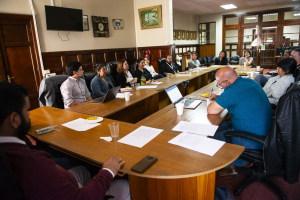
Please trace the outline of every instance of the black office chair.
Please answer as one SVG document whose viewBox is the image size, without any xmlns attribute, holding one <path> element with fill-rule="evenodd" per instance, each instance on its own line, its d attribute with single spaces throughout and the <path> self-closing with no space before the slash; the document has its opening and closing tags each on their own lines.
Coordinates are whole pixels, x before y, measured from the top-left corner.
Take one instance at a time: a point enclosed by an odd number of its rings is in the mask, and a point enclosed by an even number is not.
<svg viewBox="0 0 300 200">
<path fill-rule="evenodd" d="M 298 136 L 300 133 L 300 127 L 298 122 L 300 110 L 299 102 L 300 92 L 300 82 L 295 82 L 280 99 L 273 118 L 270 132 L 266 138 L 259 137 L 247 132 L 230 131 L 225 134 L 228 143 L 232 143 L 232 137 L 239 137 L 251 140 L 264 145 L 264 150 L 245 149 L 240 158 L 256 165 L 255 169 L 239 167 L 238 172 L 248 175 L 247 179 L 233 192 L 238 197 L 246 187 L 256 182 L 261 182 L 267 185 L 283 199 L 287 199 L 286 195 L 283 192 L 268 176 L 268 174 L 273 174 L 284 170 L 285 175 L 284 176 L 286 181 L 291 184 L 298 181 L 300 166 L 300 159 L 297 154 L 292 157 L 290 156 L 292 155 L 284 156 L 290 152 L 299 152 L 300 140 Z M 287 160 L 293 163 L 292 166 L 286 164 Z M 291 124 L 283 124 L 288 121 Z M 281 159 L 281 163 L 277 161 Z M 284 128 L 285 126 L 290 128 Z M 286 168 L 288 166 L 288 171 Z"/>
<path fill-rule="evenodd" d="M 0 199 L 20 200 L 24 198 L 19 187 L 18 186 L 16 179 L 13 173 L 9 163 L 5 154 L 1 148 L 0 149 L 0 195 Z"/>
<path fill-rule="evenodd" d="M 129 65 L 129 69 L 130 73 L 134 76 L 137 66 L 137 62 L 133 62 L 135 63 Z"/>
<path fill-rule="evenodd" d="M 113 61 L 111 62 L 110 62 L 106 64 L 107 74 L 108 77 L 112 78 L 112 79 L 116 84 L 117 80 L 117 67 L 118 61 Z"/>
<path fill-rule="evenodd" d="M 233 65 L 238 65 L 239 64 L 240 56 L 236 55 L 232 57 L 231 56 L 229 63 Z"/>
<path fill-rule="evenodd" d="M 162 59 L 158 60 L 158 64 L 159 74 L 163 74 L 161 72 L 161 68 L 164 63 L 166 62 L 165 58 L 160 58 Z"/>
<path fill-rule="evenodd" d="M 92 79 L 96 76 L 96 73 L 94 72 L 84 72 L 83 80 L 84 78 L 85 81 L 88 89 L 91 93 L 91 83 Z"/>
<path fill-rule="evenodd" d="M 68 75 L 55 75 L 57 76 L 53 76 L 43 79 L 40 84 L 39 93 L 39 99 L 40 107 L 44 106 L 48 106 L 53 107 L 60 108 L 64 109 L 64 105 L 62 97 L 60 90 L 60 88 L 62 84 L 68 77 Z"/>
<path fill-rule="evenodd" d="M 213 56 L 209 56 L 208 59 L 208 61 L 210 65 L 215 65 L 215 59 L 216 57 L 212 55 Z"/>
</svg>

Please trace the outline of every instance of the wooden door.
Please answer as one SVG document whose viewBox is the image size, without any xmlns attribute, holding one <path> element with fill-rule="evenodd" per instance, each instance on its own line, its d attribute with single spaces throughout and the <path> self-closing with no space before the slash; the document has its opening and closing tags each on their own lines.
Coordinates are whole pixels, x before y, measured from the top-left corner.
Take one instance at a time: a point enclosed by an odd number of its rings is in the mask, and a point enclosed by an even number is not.
<svg viewBox="0 0 300 200">
<path fill-rule="evenodd" d="M 20 84 L 28 88 L 29 92 L 29 97 L 31 105 L 31 109 L 39 107 L 38 100 L 38 95 L 39 85 L 42 79 L 42 74 L 40 68 L 40 63 L 38 58 L 38 54 L 35 35 L 32 16 L 24 15 L 0 14 L 0 80 Z"/>
</svg>

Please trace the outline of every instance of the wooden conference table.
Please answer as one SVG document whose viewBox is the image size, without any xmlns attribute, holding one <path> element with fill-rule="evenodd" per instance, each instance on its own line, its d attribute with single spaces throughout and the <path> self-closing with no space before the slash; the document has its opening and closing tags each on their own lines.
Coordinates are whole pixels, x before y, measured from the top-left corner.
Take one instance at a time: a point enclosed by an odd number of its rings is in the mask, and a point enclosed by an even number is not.
<svg viewBox="0 0 300 200">
<path fill-rule="evenodd" d="M 215 189 L 215 171 L 224 167 L 237 159 L 244 149 L 244 147 L 226 143 L 221 148 L 214 156 L 210 156 L 193 151 L 174 145 L 167 143 L 173 138 L 178 135 L 178 132 L 169 131 L 167 128 L 160 134 L 143 147 L 139 148 L 116 142 L 107 142 L 98 138 L 104 136 L 110 136 L 108 124 L 116 120 L 105 118 L 99 126 L 84 132 L 78 132 L 60 125 L 79 118 L 87 118 L 88 115 L 71 111 L 49 107 L 43 107 L 30 111 L 32 125 L 29 134 L 34 137 L 52 146 L 61 151 L 90 163 L 101 165 L 110 157 L 119 157 L 126 161 L 125 165 L 119 171 L 126 174 L 128 173 L 132 200 L 147 200 L 158 199 L 156 200 L 174 199 L 213 200 Z M 131 167 L 148 155 L 156 157 L 158 161 L 142 174 L 131 171 Z M 140 126 L 124 122 L 119 122 L 120 128 L 120 139 Z M 34 130 L 53 125 L 57 125 L 56 130 L 42 135 L 35 135 Z M 203 114 L 196 111 L 192 114 L 196 117 Z M 217 117 L 216 124 L 224 118 L 222 114 L 219 121 Z M 176 118 L 176 113 L 172 118 Z"/>
</svg>

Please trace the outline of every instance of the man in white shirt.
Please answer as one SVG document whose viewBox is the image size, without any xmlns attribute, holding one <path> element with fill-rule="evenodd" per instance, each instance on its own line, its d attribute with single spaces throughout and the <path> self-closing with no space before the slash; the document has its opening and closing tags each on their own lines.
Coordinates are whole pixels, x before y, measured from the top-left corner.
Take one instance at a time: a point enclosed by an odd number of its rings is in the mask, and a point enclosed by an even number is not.
<svg viewBox="0 0 300 200">
<path fill-rule="evenodd" d="M 192 54 L 192 59 L 189 60 L 188 64 L 188 68 L 191 69 L 195 68 L 200 66 L 200 62 L 201 61 L 197 60 L 197 54 L 198 53 L 194 52 Z"/>
<path fill-rule="evenodd" d="M 64 103 L 64 107 L 67 108 L 78 105 L 79 104 L 87 101 L 91 101 L 92 99 L 89 91 L 86 85 L 85 80 L 82 79 L 84 72 L 82 68 L 82 64 L 78 62 L 69 62 L 66 67 L 66 71 L 69 76 L 67 80 L 62 83 L 61 88 L 60 88 Z"/>
<path fill-rule="evenodd" d="M 152 65 L 150 65 L 150 61 L 148 57 L 147 56 L 143 59 L 145 60 L 145 64 L 144 68 L 145 68 L 149 71 L 152 76 L 153 79 L 156 80 L 162 78 L 164 78 L 164 76 L 160 74 L 157 73 Z"/>
</svg>

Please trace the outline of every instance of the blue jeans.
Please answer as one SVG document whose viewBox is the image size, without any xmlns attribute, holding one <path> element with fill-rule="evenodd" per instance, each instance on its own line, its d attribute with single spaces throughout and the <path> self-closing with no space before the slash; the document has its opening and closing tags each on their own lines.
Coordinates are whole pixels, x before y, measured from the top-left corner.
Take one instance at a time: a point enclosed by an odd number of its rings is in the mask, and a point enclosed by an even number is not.
<svg viewBox="0 0 300 200">
<path fill-rule="evenodd" d="M 264 86 L 267 82 L 272 76 L 268 75 L 267 76 L 260 74 L 258 74 L 255 78 L 254 80 L 258 82 L 263 88 Z"/>
<path fill-rule="evenodd" d="M 226 142 L 226 140 L 225 133 L 229 131 L 234 131 L 232 126 L 231 121 L 225 121 L 219 127 L 217 131 L 213 137 L 215 139 Z M 238 145 L 243 146 L 248 149 L 262 149 L 263 147 L 262 145 L 247 139 L 237 137 L 233 137 L 232 139 L 232 143 Z M 246 161 L 239 158 L 229 165 L 227 166 L 234 165 L 240 167 L 246 164 L 247 161 Z"/>
<path fill-rule="evenodd" d="M 152 78 L 155 80 L 162 78 L 164 78 L 164 76 L 160 74 L 157 75 Z"/>
</svg>

